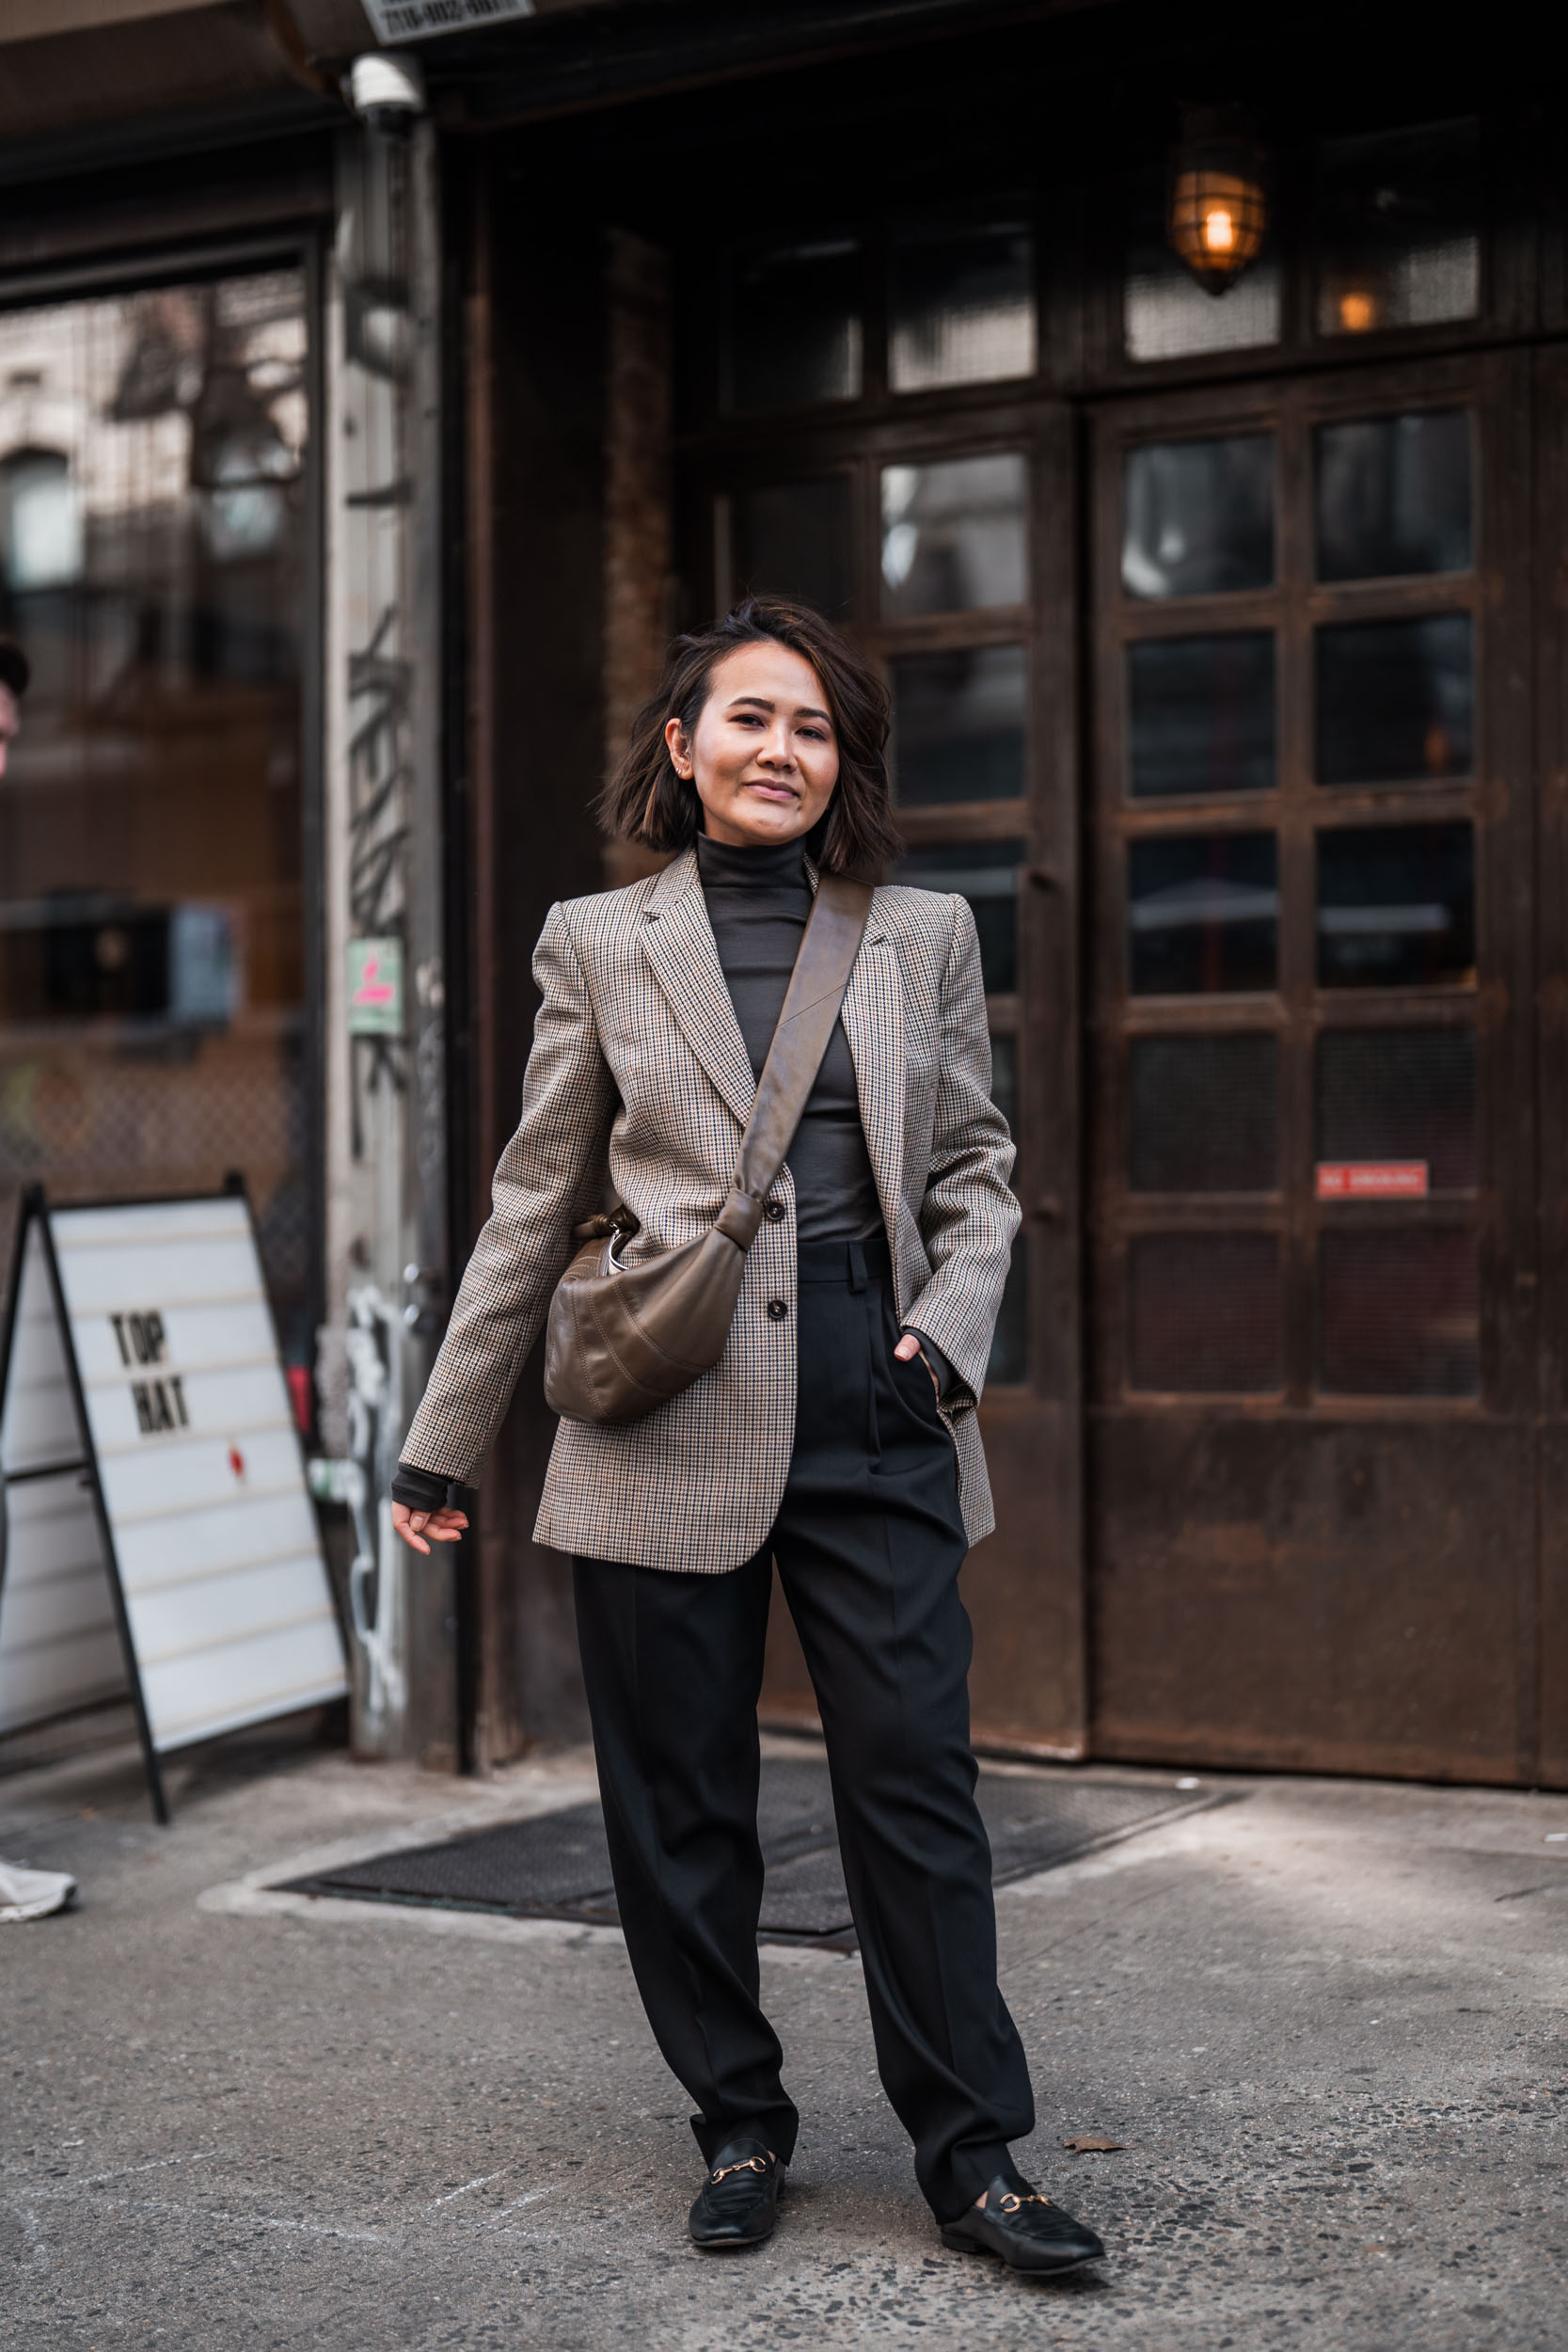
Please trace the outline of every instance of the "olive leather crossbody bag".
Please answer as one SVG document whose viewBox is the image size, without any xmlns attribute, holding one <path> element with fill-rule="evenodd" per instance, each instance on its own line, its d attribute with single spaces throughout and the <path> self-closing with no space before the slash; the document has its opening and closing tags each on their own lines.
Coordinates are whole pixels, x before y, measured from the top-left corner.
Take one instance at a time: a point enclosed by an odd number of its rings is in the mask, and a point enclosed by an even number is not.
<svg viewBox="0 0 1568 2352">
<path fill-rule="evenodd" d="M 764 1203 L 786 1154 L 830 1042 L 870 912 L 871 886 L 837 876 L 821 876 L 743 1136 L 728 1196 L 714 1225 L 700 1238 L 627 1266 L 616 1252 L 639 1223 L 623 1205 L 573 1230 L 578 1248 L 550 1301 L 546 1336 L 545 1391 L 549 1407 L 564 1417 L 590 1422 L 623 1422 L 642 1417 L 685 1390 L 717 1362 L 726 1343 L 739 1296 L 747 1252 L 760 1227 Z"/>
</svg>

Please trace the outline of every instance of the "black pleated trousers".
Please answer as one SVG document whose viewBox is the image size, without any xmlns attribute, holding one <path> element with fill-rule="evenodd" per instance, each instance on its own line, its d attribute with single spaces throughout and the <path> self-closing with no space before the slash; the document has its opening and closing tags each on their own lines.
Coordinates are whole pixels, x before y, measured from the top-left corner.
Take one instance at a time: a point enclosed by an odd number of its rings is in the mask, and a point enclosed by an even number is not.
<svg viewBox="0 0 1568 2352">
<path fill-rule="evenodd" d="M 803 1245 L 800 1254 L 798 1428 L 783 1505 L 768 1545 L 731 1574 L 685 1574 L 581 1558 L 574 1564 L 578 1629 L 619 1910 L 639 1990 L 663 2056 L 700 2109 L 691 2123 L 705 2158 L 744 2132 L 789 2160 L 800 2119 L 781 2082 L 782 2046 L 762 2010 L 756 1935 L 764 1877 L 756 1818 L 760 1765 L 756 1719 L 774 1558 L 808 1663 L 823 1724 L 845 1876 L 863 1960 L 880 2080 L 914 2143 L 917 2180 L 939 2219 L 954 2218 L 1011 2162 L 1006 2143 L 1033 2130 L 1033 2098 L 1022 2042 L 998 1989 L 990 1850 L 975 1801 L 966 1685 L 973 1638 L 957 1582 L 965 1549 L 953 1453 L 924 1361 L 901 1362 L 886 1243 Z"/>
</svg>

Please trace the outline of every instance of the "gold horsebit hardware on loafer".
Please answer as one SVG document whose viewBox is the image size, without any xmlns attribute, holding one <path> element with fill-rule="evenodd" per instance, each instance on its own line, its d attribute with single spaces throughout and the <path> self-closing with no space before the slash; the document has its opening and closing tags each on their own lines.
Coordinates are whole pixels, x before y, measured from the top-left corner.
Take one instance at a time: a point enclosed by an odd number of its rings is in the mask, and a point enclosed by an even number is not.
<svg viewBox="0 0 1568 2352">
<path fill-rule="evenodd" d="M 1037 2202 L 1049 2207 L 1052 2201 L 1037 2192 L 1032 2192 L 1022 2198 L 1015 2193 L 1007 2192 L 999 2200 L 1001 2210 L 1009 2214 L 1019 2211 L 1025 2202 Z"/>
<path fill-rule="evenodd" d="M 715 2185 L 729 2175 L 745 2169 L 765 2175 L 768 2163 L 774 2161 L 770 2151 L 767 2158 L 747 2159 L 713 2171 L 710 2175 L 710 2184 Z"/>
</svg>

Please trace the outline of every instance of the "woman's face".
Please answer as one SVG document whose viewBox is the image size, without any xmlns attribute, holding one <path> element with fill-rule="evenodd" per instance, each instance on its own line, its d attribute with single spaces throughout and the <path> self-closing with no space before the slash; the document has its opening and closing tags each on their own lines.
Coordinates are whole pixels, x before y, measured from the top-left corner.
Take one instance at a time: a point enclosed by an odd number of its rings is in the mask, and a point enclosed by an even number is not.
<svg viewBox="0 0 1568 2352">
<path fill-rule="evenodd" d="M 801 656 L 774 642 L 745 645 L 725 656 L 711 673 L 708 694 L 689 740 L 677 718 L 667 724 L 666 739 L 676 772 L 693 782 L 705 811 L 704 829 L 712 839 L 734 846 L 778 845 L 808 834 L 829 804 L 839 772 L 839 752 L 826 695 L 815 670 Z"/>
</svg>

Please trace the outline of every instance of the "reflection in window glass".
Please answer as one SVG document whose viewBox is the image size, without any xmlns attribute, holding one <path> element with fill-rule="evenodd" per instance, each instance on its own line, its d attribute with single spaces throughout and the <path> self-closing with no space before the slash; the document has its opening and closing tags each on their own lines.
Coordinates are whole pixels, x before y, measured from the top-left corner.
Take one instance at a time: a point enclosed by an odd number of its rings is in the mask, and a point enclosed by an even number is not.
<svg viewBox="0 0 1568 2352">
<path fill-rule="evenodd" d="M 1398 134 L 1335 142 L 1322 151 L 1318 178 L 1319 283 L 1316 326 L 1323 336 L 1352 335 L 1474 317 L 1480 303 L 1480 140 L 1474 121 L 1457 121 Z"/>
<path fill-rule="evenodd" d="M 1014 222 L 907 233 L 894 237 L 891 252 L 889 372 L 893 390 L 907 391 L 1032 374 L 1037 365 L 1032 234 L 1025 223 Z"/>
<path fill-rule="evenodd" d="M 1129 790 L 1134 799 L 1271 790 L 1275 778 L 1275 645 L 1272 631 L 1144 641 L 1127 648 Z"/>
<path fill-rule="evenodd" d="M 1275 837 L 1270 833 L 1213 833 L 1201 834 L 1148 836 L 1129 844 L 1128 918 L 1131 989 L 1136 994 L 1194 994 L 1273 989 L 1275 980 L 1279 902 Z"/>
<path fill-rule="evenodd" d="M 1317 777 L 1324 785 L 1414 782 L 1465 775 L 1471 771 L 1473 706 L 1472 626 L 1469 615 L 1462 613 L 1333 626 L 1316 632 Z"/>
<path fill-rule="evenodd" d="M 1026 788 L 1026 663 L 1022 645 L 961 649 L 896 659 L 892 665 L 894 709 L 893 765 L 897 798 L 905 806 L 1022 798 Z"/>
<path fill-rule="evenodd" d="M 1129 1386 L 1137 1391 L 1248 1393 L 1276 1390 L 1283 1380 L 1283 1306 L 1278 1241 L 1272 1233 L 1169 1233 L 1135 1237 L 1129 1249 Z"/>
<path fill-rule="evenodd" d="M 1274 580 L 1274 437 L 1248 434 L 1219 440 L 1146 445 L 1127 453 L 1124 485 L 1125 510 L 1122 576 L 1129 596 L 1160 598 L 1267 587 Z"/>
<path fill-rule="evenodd" d="M 1324 830 L 1318 836 L 1318 978 L 1323 987 L 1407 987 L 1474 981 L 1474 836 L 1467 821 Z"/>
<path fill-rule="evenodd" d="M 1330 1031 L 1319 1038 L 1316 1074 L 1316 1158 L 1333 1161 L 1425 1162 L 1432 1191 L 1469 1190 L 1477 1182 L 1476 1113 L 1476 1038 L 1469 1028 Z"/>
<path fill-rule="evenodd" d="M 1010 1262 L 994 1331 L 987 1373 L 988 1385 L 1022 1383 L 1028 1378 L 1028 1247 L 1026 1234 L 1021 1230 L 1014 1238 Z"/>
<path fill-rule="evenodd" d="M 83 526 L 78 485 L 67 454 L 57 451 L 28 448 L 9 453 L 0 463 L 0 555 L 8 583 L 14 590 L 33 590 L 65 585 L 80 579 L 83 564 Z"/>
<path fill-rule="evenodd" d="M 244 1169 L 257 1212 L 263 1262 L 290 1363 L 311 1361 L 300 749 L 301 582 L 306 527 L 307 314 L 303 278 L 292 268 L 11 311 L 0 318 L 0 631 L 22 641 L 34 675 L 0 790 L 0 1225 L 24 1184 L 43 1181 L 55 1197 L 147 1196 L 217 1188 L 229 1168 Z"/>
<path fill-rule="evenodd" d="M 1123 324 L 1127 356 L 1134 361 L 1158 362 L 1206 353 L 1262 347 L 1279 341 L 1281 310 L 1280 278 L 1277 262 L 1268 249 L 1221 297 L 1212 296 L 1199 287 L 1170 248 L 1165 234 L 1165 184 L 1158 174 L 1140 183 L 1135 191 L 1123 294 Z"/>
<path fill-rule="evenodd" d="M 988 1365 L 988 1385 L 1022 1382 L 1028 1377 L 1028 1310 L 1027 1237 L 1022 1231 L 1016 1235 Z M 1019 1126 L 1018 1039 L 1007 1033 L 991 1039 L 992 1065 L 991 1099 L 1007 1124 L 1016 1145 Z M 1018 1169 L 1015 1163 L 1012 1189 L 1019 1190 Z"/>
<path fill-rule="evenodd" d="M 830 617 L 843 618 L 848 611 L 850 593 L 850 495 L 847 478 L 841 477 L 753 488 L 738 492 L 733 500 L 733 576 L 738 594 L 769 594 L 800 599 Z"/>
<path fill-rule="evenodd" d="M 1320 1236 L 1320 1385 L 1325 1391 L 1343 1394 L 1431 1396 L 1477 1394 L 1480 1385 L 1480 1302 L 1476 1240 L 1470 1232 L 1382 1230 L 1328 1232 Z"/>
<path fill-rule="evenodd" d="M 862 383 L 862 267 L 860 247 L 853 240 L 838 239 L 772 248 L 739 259 L 733 273 L 727 330 L 726 405 L 735 410 L 751 411 L 859 398 Z"/>
<path fill-rule="evenodd" d="M 1324 581 L 1465 570 L 1471 564 L 1471 419 L 1465 410 L 1445 410 L 1372 419 L 1318 427 L 1315 438 L 1317 572 Z"/>
<path fill-rule="evenodd" d="M 115 1018 L 194 1028 L 227 1030 L 241 1003 L 233 913 L 220 906 L 193 903 L 150 908 L 125 893 L 62 886 L 49 889 L 40 908 L 12 903 L 6 912 L 8 995 L 13 1007 L 25 1005 L 30 995 L 45 1013 L 86 1019 Z"/>
<path fill-rule="evenodd" d="M 883 609 L 891 617 L 1005 607 L 1027 600 L 1026 517 L 1027 466 L 1022 453 L 1008 453 L 927 464 L 888 466 L 881 474 Z"/>
<path fill-rule="evenodd" d="M 1267 1193 L 1278 1184 L 1278 1044 L 1274 1035 L 1245 1035 L 1133 1039 L 1129 1049 L 1129 1185 L 1136 1193 Z"/>
<path fill-rule="evenodd" d="M 909 850 L 895 876 L 896 881 L 926 889 L 961 895 L 969 900 L 976 924 L 987 994 L 1013 993 L 1018 986 L 1018 882 L 1026 844 L 1016 840 L 924 845 Z"/>
<path fill-rule="evenodd" d="M 992 1069 L 991 1100 L 1005 1120 L 1016 1144 L 1018 1130 L 1018 1041 L 1015 1035 L 1007 1034 L 991 1038 Z"/>
</svg>

